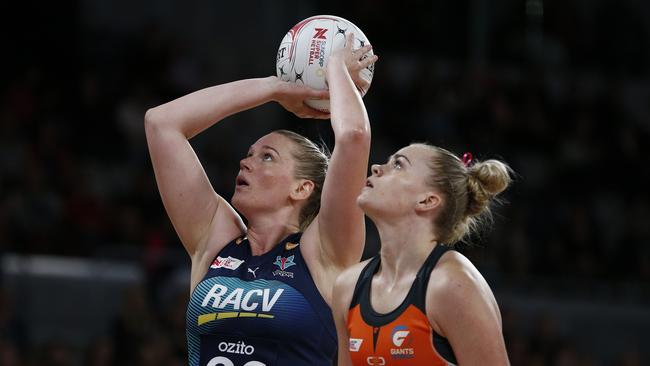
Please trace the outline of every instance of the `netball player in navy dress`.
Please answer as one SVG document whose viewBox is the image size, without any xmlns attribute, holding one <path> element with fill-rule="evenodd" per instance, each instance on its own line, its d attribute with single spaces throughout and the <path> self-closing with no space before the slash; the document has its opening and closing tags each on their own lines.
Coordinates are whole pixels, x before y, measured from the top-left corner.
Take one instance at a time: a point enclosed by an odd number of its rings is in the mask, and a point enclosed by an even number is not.
<svg viewBox="0 0 650 366">
<path fill-rule="evenodd" d="M 359 71 L 375 62 L 376 56 L 358 61 L 371 47 L 354 50 L 348 47 L 330 56 L 327 72 L 332 116 L 306 107 L 303 102 L 306 98 L 328 98 L 328 93 L 280 81 L 274 77 L 243 80 L 203 89 L 152 109 L 145 116 L 146 135 L 157 182 L 164 205 L 176 231 L 191 259 L 191 294 L 187 312 L 187 328 L 189 364 L 193 366 L 330 365 L 336 349 L 336 333 L 330 309 L 333 282 L 342 270 L 360 259 L 365 238 L 364 215 L 355 201 L 365 183 L 370 143 L 370 128 L 368 118 L 358 90 L 367 90 L 367 82 L 359 78 Z M 188 139 L 228 116 L 270 101 L 275 101 L 300 117 L 330 119 L 336 143 L 330 161 L 312 142 L 297 134 L 282 130 L 265 135 L 255 142 L 241 161 L 232 204 L 247 220 L 247 228 L 232 206 L 214 191 Z"/>
</svg>

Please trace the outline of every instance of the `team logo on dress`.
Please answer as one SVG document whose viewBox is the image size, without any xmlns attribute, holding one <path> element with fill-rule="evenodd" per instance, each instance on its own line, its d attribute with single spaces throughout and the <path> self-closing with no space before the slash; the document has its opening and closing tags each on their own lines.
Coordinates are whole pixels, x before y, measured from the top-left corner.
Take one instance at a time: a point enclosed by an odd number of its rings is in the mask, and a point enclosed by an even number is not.
<svg viewBox="0 0 650 366">
<path fill-rule="evenodd" d="M 408 337 L 410 333 L 407 329 L 409 329 L 405 326 L 396 326 L 393 330 L 391 334 L 392 340 L 394 345 L 398 347 L 401 347 L 404 342 Z"/>
<path fill-rule="evenodd" d="M 293 272 L 284 271 L 288 268 L 295 265 L 294 260 L 294 255 L 288 257 L 276 256 L 276 260 L 273 264 L 277 265 L 280 269 L 275 271 L 271 273 L 275 276 L 279 276 L 293 278 Z"/>
<path fill-rule="evenodd" d="M 413 358 L 415 355 L 414 348 L 409 347 L 413 340 L 408 327 L 399 325 L 394 327 L 391 333 L 391 338 L 393 345 L 398 348 L 391 348 L 390 350 L 391 358 L 396 359 L 404 359 Z"/>
<path fill-rule="evenodd" d="M 352 352 L 358 352 L 363 342 L 363 339 L 350 338 L 349 341 L 349 351 Z"/>
<path fill-rule="evenodd" d="M 244 260 L 239 259 L 229 256 L 225 258 L 218 256 L 213 262 L 210 266 L 210 268 L 215 269 L 220 268 L 224 268 L 228 269 L 233 270 L 237 269 L 244 261 Z"/>
<path fill-rule="evenodd" d="M 276 260 L 273 264 L 277 265 L 280 269 L 284 271 L 286 269 L 294 265 L 295 265 L 294 260 L 294 255 L 287 257 L 276 256 Z"/>
</svg>

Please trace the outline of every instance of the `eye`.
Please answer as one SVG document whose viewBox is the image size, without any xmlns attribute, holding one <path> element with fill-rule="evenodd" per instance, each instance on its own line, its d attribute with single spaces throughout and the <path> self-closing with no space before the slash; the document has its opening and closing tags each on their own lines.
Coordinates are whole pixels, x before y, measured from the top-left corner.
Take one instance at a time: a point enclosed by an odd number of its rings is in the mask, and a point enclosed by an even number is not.
<svg viewBox="0 0 650 366">
<path fill-rule="evenodd" d="M 247 158 L 252 156 L 253 154 L 253 153 L 249 151 L 246 155 L 245 157 Z"/>
<path fill-rule="evenodd" d="M 402 163 L 398 160 L 400 159 L 395 159 L 393 162 L 393 168 L 396 169 L 402 169 Z"/>
<path fill-rule="evenodd" d="M 273 161 L 273 156 L 269 153 L 265 153 L 263 156 L 263 161 Z"/>
</svg>

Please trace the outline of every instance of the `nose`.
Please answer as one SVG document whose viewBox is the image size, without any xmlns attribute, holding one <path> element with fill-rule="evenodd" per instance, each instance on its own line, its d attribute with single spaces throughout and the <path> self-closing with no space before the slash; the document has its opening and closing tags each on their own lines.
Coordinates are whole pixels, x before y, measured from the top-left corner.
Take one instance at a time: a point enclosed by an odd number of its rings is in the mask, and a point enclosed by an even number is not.
<svg viewBox="0 0 650 366">
<path fill-rule="evenodd" d="M 371 166 L 371 170 L 372 174 L 373 174 L 377 176 L 381 176 L 382 174 L 381 166 L 378 164 L 374 164 Z"/>
<path fill-rule="evenodd" d="M 249 158 L 247 157 L 245 158 L 240 160 L 240 170 L 244 170 L 249 171 L 251 170 Z"/>
</svg>

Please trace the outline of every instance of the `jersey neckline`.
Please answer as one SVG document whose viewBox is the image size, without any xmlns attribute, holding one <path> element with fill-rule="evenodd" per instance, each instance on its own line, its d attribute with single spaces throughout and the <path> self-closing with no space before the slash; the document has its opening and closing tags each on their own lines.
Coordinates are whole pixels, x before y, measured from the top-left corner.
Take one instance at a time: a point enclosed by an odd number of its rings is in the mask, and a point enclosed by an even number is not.
<svg viewBox="0 0 650 366">
<path fill-rule="evenodd" d="M 371 296 L 372 280 L 379 269 L 381 263 L 381 259 L 379 254 L 375 256 L 363 271 L 361 277 L 365 274 L 367 278 L 361 290 L 359 301 L 361 308 L 361 315 L 367 324 L 375 326 L 383 326 L 392 322 L 398 318 L 410 305 L 414 305 L 425 312 L 425 303 L 426 289 L 431 271 L 441 257 L 450 248 L 442 244 L 437 244 L 420 267 L 405 297 L 397 307 L 389 312 L 385 313 L 377 312 L 373 307 L 371 301 Z"/>
</svg>

